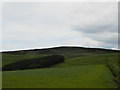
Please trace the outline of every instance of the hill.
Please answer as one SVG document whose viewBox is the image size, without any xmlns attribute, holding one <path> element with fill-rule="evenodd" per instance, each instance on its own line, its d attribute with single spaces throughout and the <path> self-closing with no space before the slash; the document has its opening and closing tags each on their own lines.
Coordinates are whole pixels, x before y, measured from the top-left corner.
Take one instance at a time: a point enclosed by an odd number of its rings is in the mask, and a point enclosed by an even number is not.
<svg viewBox="0 0 120 90">
<path fill-rule="evenodd" d="M 3 66 L 6 65 L 17 62 L 25 61 L 33 59 L 31 60 L 33 60 L 36 58 L 40 58 L 45 57 L 51 55 L 61 55 L 65 57 L 65 59 L 63 63 L 58 64 L 51 66 L 53 67 L 41 68 L 42 69 L 37 68 L 29 70 L 6 71 L 3 72 L 3 88 L 116 88 L 119 82 L 120 68 L 119 70 L 118 64 L 120 61 L 118 58 L 119 54 L 120 54 L 119 51 L 115 50 L 102 49 L 98 48 L 93 48 L 73 47 L 53 47 L 55 48 L 40 49 L 24 50 L 16 51 L 2 52 L 3 55 L 2 56 L 3 60 L 2 61 Z"/>
<path fill-rule="evenodd" d="M 65 57 L 66 58 L 72 58 L 84 56 L 88 56 L 101 54 L 116 53 L 120 51 L 114 50 L 105 49 L 99 48 L 92 48 L 76 47 L 55 47 L 53 48 L 38 49 L 24 50 L 16 51 L 12 51 L 2 52 L 2 60 L 3 58 L 2 62 L 3 60 L 2 64 L 3 66 L 10 63 L 22 60 L 30 59 L 35 58 L 39 58 L 44 56 L 53 55 L 61 55 Z"/>
<path fill-rule="evenodd" d="M 70 56 L 73 55 L 71 56 L 76 55 L 74 56 L 79 55 L 84 55 L 99 54 L 109 53 L 120 52 L 117 50 L 106 49 L 98 48 L 92 48 L 78 47 L 71 47 L 65 46 L 67 47 L 63 46 L 61 47 L 55 47 L 51 48 L 39 49 L 23 50 L 16 51 L 12 51 L 2 52 L 4 54 L 8 54 L 23 55 L 34 55 L 43 54 L 41 55 L 46 54 L 44 55 L 53 54 L 58 54 L 65 55 L 68 56 L 66 55 Z"/>
</svg>

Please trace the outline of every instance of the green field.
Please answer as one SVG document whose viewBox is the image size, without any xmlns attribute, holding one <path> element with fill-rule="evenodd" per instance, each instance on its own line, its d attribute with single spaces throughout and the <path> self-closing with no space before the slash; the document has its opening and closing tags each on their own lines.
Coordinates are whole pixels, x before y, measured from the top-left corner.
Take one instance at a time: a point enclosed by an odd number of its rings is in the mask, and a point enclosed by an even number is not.
<svg viewBox="0 0 120 90">
<path fill-rule="evenodd" d="M 118 61 L 118 53 L 106 53 L 108 54 L 102 53 L 103 54 L 95 53 L 96 54 L 92 53 L 92 55 L 90 52 L 85 55 L 85 52 L 84 55 L 76 55 L 71 53 L 71 55 L 66 54 L 65 50 L 64 52 L 65 62 L 60 64 L 58 64 L 48 68 L 36 69 L 27 70 L 9 71 L 4 71 L 3 74 L 3 80 L 2 84 L 3 88 L 117 88 L 118 84 L 115 79 L 116 78 L 118 79 L 116 72 L 119 72 Z M 25 55 L 21 55 L 7 54 L 3 54 L 3 66 L 10 63 L 22 60 L 45 56 L 47 54 Z M 108 65 L 111 67 L 112 71 L 110 69 L 108 66 Z M 114 78 L 114 73 L 117 76 L 115 77 Z M 114 64 L 114 68 L 113 66 Z"/>
<path fill-rule="evenodd" d="M 15 88 L 28 88 L 26 87 L 33 88 L 113 88 L 117 87 L 117 86 L 113 79 L 112 80 L 112 75 L 108 68 L 106 66 L 102 65 L 83 65 L 81 66 L 66 67 L 62 68 L 50 68 L 34 70 L 15 71 L 8 72 L 4 72 L 3 75 L 3 88 L 10 88 L 8 87 Z"/>
</svg>

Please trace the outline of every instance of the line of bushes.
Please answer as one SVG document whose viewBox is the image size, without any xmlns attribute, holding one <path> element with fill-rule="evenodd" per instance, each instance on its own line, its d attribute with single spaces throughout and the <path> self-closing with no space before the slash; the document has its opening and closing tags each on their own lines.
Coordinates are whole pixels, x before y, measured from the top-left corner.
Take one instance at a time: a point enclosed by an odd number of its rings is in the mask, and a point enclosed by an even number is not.
<svg viewBox="0 0 120 90">
<path fill-rule="evenodd" d="M 50 56 L 46 56 L 41 58 L 37 58 L 26 60 L 20 61 L 5 65 L 6 66 L 2 67 L 2 71 L 8 71 L 21 70 L 30 69 L 39 68 L 43 68 L 52 66 L 52 65 L 64 62 L 64 57 L 60 55 L 52 55 Z"/>
<path fill-rule="evenodd" d="M 118 87 L 120 87 L 120 69 L 118 65 L 112 64 L 108 64 L 107 66 L 110 70 L 112 73 L 114 77 L 114 80 L 118 83 Z"/>
</svg>

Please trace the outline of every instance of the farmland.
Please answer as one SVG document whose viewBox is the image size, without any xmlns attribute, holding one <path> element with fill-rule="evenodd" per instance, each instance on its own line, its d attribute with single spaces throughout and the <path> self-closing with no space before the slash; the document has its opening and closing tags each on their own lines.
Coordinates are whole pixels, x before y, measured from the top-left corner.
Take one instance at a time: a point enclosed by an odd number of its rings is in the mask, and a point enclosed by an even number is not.
<svg viewBox="0 0 120 90">
<path fill-rule="evenodd" d="M 70 52 L 64 48 L 57 48 L 57 49 L 44 51 L 37 53 L 39 52 L 34 51 L 35 54 L 34 55 L 32 50 L 28 52 L 32 52 L 32 54 L 25 54 L 26 51 L 25 50 L 24 54 L 20 53 L 17 52 L 17 55 L 14 51 L 14 54 L 8 53 L 3 54 L 3 66 L 13 62 L 29 59 L 33 59 L 37 57 L 43 57 L 51 54 L 52 56 L 53 52 L 62 55 L 65 57 L 65 62 L 58 64 L 54 65 L 51 67 L 45 68 L 41 68 L 26 70 L 8 71 L 4 71 L 3 74 L 3 88 L 117 88 L 118 86 L 118 84 L 114 78 L 115 78 L 113 74 L 115 72 L 119 72 L 118 61 L 118 52 L 109 52 L 98 50 L 93 49 L 92 52 L 88 50 L 90 49 L 70 49 L 69 47 Z M 112 67 L 113 72 L 111 72 L 110 67 L 109 69 L 108 65 L 112 65 L 111 64 L 118 68 L 114 68 Z M 116 77 L 118 77 L 117 74 Z"/>
<path fill-rule="evenodd" d="M 103 65 L 83 65 L 81 66 L 66 67 L 62 68 L 50 68 L 34 70 L 15 71 L 8 72 L 4 72 L 3 75 L 3 89 L 4 87 L 8 88 L 10 87 L 13 88 L 28 88 L 26 87 L 33 88 L 113 88 L 117 87 L 115 82 L 113 81 L 111 72 L 108 69 L 108 68 Z"/>
</svg>

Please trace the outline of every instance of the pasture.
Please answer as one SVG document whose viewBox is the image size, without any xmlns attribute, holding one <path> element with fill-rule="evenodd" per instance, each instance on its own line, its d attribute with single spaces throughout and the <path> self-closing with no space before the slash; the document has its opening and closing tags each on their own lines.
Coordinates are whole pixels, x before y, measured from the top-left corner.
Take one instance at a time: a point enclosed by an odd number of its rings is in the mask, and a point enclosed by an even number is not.
<svg viewBox="0 0 120 90">
<path fill-rule="evenodd" d="M 80 66 L 65 67 L 59 68 L 52 68 L 40 69 L 32 70 L 14 71 L 8 71 L 3 72 L 3 88 L 37 88 L 116 88 L 117 86 L 117 85 L 113 79 L 112 73 L 109 70 L 106 66 L 102 65 L 82 65 Z"/>
<path fill-rule="evenodd" d="M 78 49 L 74 50 L 70 50 L 71 52 L 65 49 L 61 49 L 59 47 L 57 52 L 56 48 L 55 50 L 52 50 L 52 52 L 56 50 L 57 55 L 59 50 L 60 55 L 62 55 L 65 57 L 65 61 L 62 63 L 54 65 L 48 68 L 38 68 L 27 70 L 8 71 L 4 71 L 3 74 L 3 80 L 2 84 L 3 88 L 116 88 L 118 87 L 118 83 L 115 81 L 118 81 L 119 83 L 118 77 L 118 73 L 115 72 L 120 72 L 118 68 L 119 68 L 118 65 L 119 62 L 118 57 L 119 56 L 117 52 L 109 53 L 103 52 L 98 50 L 94 52 L 88 52 L 88 50 L 84 51 L 82 48 L 82 51 L 78 50 Z M 45 56 L 52 55 L 50 51 L 49 53 L 47 50 L 47 54 L 43 51 L 38 54 L 33 55 L 25 54 L 12 54 L 6 53 L 8 54 L 3 54 L 3 61 L 2 59 L 3 66 L 11 63 L 23 60 L 27 60 L 36 58 L 40 58 Z M 75 51 L 77 50 L 77 54 Z"/>
</svg>

